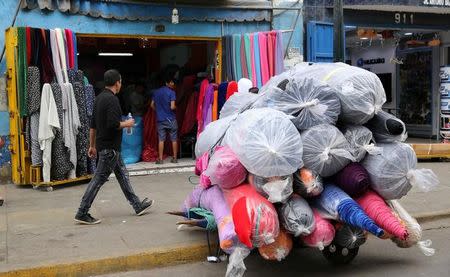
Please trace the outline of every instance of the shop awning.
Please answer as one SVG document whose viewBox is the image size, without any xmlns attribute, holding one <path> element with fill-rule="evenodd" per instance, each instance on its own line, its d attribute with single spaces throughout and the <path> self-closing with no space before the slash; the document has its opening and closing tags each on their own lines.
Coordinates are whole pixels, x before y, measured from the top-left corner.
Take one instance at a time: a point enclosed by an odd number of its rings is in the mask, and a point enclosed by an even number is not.
<svg viewBox="0 0 450 277">
<path fill-rule="evenodd" d="M 167 1 L 162 5 L 160 0 L 157 5 L 151 1 L 131 1 L 99 0 L 95 1 L 71 0 L 24 0 L 22 6 L 25 9 L 36 9 L 65 12 L 109 19 L 126 20 L 156 21 L 161 20 L 171 20 L 173 5 L 173 1 Z M 210 1 L 192 0 L 177 1 L 177 7 L 181 21 L 201 21 L 224 22 L 263 21 L 270 21 L 270 6 L 271 1 L 265 0 L 242 1 L 232 0 L 225 0 L 221 1 L 215 0 Z"/>
</svg>

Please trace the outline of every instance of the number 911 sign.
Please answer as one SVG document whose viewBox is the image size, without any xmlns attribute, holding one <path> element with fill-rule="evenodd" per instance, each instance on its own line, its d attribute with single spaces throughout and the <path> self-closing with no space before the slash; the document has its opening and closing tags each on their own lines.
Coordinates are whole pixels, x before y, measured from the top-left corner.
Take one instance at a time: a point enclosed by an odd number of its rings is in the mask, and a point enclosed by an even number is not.
<svg viewBox="0 0 450 277">
<path fill-rule="evenodd" d="M 394 14 L 394 22 L 397 24 L 414 24 L 414 14 L 412 13 L 400 13 L 400 12 Z"/>
</svg>

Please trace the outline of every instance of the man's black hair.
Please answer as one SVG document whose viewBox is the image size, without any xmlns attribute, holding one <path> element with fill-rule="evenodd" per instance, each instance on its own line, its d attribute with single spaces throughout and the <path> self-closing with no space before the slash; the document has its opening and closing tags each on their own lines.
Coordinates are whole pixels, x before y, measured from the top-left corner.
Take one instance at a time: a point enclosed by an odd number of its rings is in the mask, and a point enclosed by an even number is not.
<svg viewBox="0 0 450 277">
<path fill-rule="evenodd" d="M 118 71 L 114 69 L 110 69 L 104 73 L 104 82 L 106 87 L 114 86 L 116 82 L 121 80 L 121 76 L 119 72 Z"/>
</svg>

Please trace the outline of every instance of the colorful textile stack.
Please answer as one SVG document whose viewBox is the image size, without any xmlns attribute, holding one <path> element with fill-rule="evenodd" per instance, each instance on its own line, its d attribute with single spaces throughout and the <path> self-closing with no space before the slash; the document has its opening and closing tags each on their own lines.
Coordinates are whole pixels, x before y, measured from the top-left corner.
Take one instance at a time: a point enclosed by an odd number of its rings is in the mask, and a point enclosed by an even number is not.
<svg viewBox="0 0 450 277">
<path fill-rule="evenodd" d="M 382 114 L 380 108 L 386 98 L 378 76 L 361 69 L 339 64 L 302 65 L 274 77 L 255 95 L 242 91 L 232 95 L 224 106 L 222 117 L 208 125 L 199 137 L 196 147 L 197 161 L 196 174 L 200 176 L 200 187 L 205 191 L 215 188 L 218 201 L 227 206 L 231 213 L 231 219 L 237 239 L 232 248 L 226 276 L 242 276 L 245 271 L 244 260 L 254 247 L 259 247 L 259 253 L 267 260 L 282 260 L 288 255 L 292 246 L 292 237 L 307 246 L 331 252 L 337 247 L 354 251 L 366 241 L 368 232 L 382 239 L 390 238 L 400 247 L 410 247 L 417 244 L 426 255 L 434 254 L 429 241 L 420 241 L 422 233 L 419 224 L 392 199 L 398 199 L 406 194 L 413 185 L 426 192 L 438 184 L 437 176 L 431 170 L 416 169 L 417 159 L 411 147 L 399 142 L 375 144 L 371 130 L 382 134 L 379 130 L 361 126 L 375 116 L 375 120 L 385 120 L 391 135 L 397 134 L 392 128 L 398 121 Z M 267 41 L 273 41 L 272 37 L 257 37 L 264 42 L 258 50 L 263 52 Z M 247 74 L 254 69 L 242 66 L 239 70 Z M 246 47 L 246 40 L 236 40 L 242 36 L 235 36 L 236 42 Z M 256 103 L 265 103 L 264 108 L 258 108 Z M 312 105 L 301 106 L 306 101 Z M 209 209 L 206 204 L 199 208 Z M 230 248 L 222 249 L 229 254 Z M 275 69 L 270 64 L 268 71 Z"/>
</svg>

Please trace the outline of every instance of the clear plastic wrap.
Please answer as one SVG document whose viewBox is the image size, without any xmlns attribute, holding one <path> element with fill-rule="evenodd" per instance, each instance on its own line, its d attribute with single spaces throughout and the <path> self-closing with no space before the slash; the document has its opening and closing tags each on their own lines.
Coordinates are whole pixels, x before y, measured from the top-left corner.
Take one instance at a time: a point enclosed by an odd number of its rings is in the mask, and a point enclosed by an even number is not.
<svg viewBox="0 0 450 277">
<path fill-rule="evenodd" d="M 302 64 L 295 67 L 292 71 L 298 74 L 317 79 L 323 81 L 336 90 L 341 102 L 341 113 L 339 117 L 340 121 L 349 124 L 361 125 L 365 123 L 381 110 L 382 106 L 386 101 L 386 95 L 382 83 L 377 75 L 367 70 L 342 63 L 317 63 L 309 66 Z"/>
<path fill-rule="evenodd" d="M 378 146 L 383 148 L 383 154 L 379 155 L 369 155 L 362 161 L 362 165 L 366 168 L 370 176 L 372 188 L 386 200 L 399 199 L 406 195 L 413 185 L 422 191 L 429 191 L 439 184 L 438 177 L 429 169 L 416 169 L 417 163 L 417 159 L 414 150 L 407 144 L 397 142 L 389 144 L 378 144 Z"/>
<path fill-rule="evenodd" d="M 312 171 L 306 168 L 302 168 L 293 174 L 293 191 L 303 197 L 306 198 L 318 196 L 323 190 L 323 182 L 321 176 Z"/>
<path fill-rule="evenodd" d="M 211 181 L 209 177 L 210 176 L 205 175 L 205 170 L 207 169 L 209 160 L 209 152 L 205 152 L 202 156 L 196 159 L 195 169 L 195 173 L 198 177 L 199 175 L 200 183 L 199 181 L 200 185 L 204 188 L 207 188 L 211 186 Z"/>
<path fill-rule="evenodd" d="M 340 101 L 334 89 L 319 80 L 302 76 L 295 76 L 281 81 L 284 85 L 276 84 L 258 99 L 253 106 L 257 108 L 269 107 L 283 112 L 294 117 L 292 121 L 298 129 L 303 130 L 319 124 L 335 124 L 341 111 Z"/>
<path fill-rule="evenodd" d="M 249 184 L 243 184 L 230 190 L 224 190 L 224 195 L 227 202 L 232 211 L 232 217 L 239 240 L 249 248 L 258 247 L 267 244 L 273 243 L 279 232 L 279 225 L 278 216 L 273 204 L 263 197 Z"/>
<path fill-rule="evenodd" d="M 244 263 L 244 259 L 251 253 L 251 250 L 245 246 L 241 244 L 235 248 L 233 252 L 229 257 L 229 263 L 228 263 L 226 272 L 225 277 L 242 277 L 246 271 L 246 267 Z"/>
<path fill-rule="evenodd" d="M 363 126 L 349 125 L 341 128 L 342 133 L 349 143 L 351 148 L 351 151 L 354 157 L 356 162 L 363 160 L 366 154 L 373 155 L 378 155 L 382 153 L 382 148 L 375 146 L 372 133 L 369 129 Z"/>
<path fill-rule="evenodd" d="M 399 119 L 393 115 L 383 111 L 379 111 L 365 126 L 372 131 L 374 138 L 377 143 L 388 143 L 397 141 L 400 142 L 404 142 L 407 138 L 406 126 L 405 126 L 404 122 Z"/>
<path fill-rule="evenodd" d="M 217 185 L 223 189 L 229 189 L 237 186 L 241 184 L 246 178 L 247 172 L 243 165 L 239 161 L 237 157 L 233 151 L 227 146 L 219 146 L 215 148 L 214 152 L 209 161 L 208 168 L 204 171 L 203 175 L 209 176 L 210 181 L 213 185 Z"/>
<path fill-rule="evenodd" d="M 407 239 L 403 240 L 396 238 L 392 238 L 392 240 L 398 247 L 403 248 L 409 248 L 415 245 L 417 245 L 423 254 L 427 256 L 433 256 L 435 253 L 435 249 L 431 248 L 432 241 L 430 240 L 421 241 L 422 237 L 422 229 L 417 220 L 412 217 L 400 204 L 397 200 L 388 200 L 387 203 L 399 217 L 405 225 L 409 235 Z"/>
<path fill-rule="evenodd" d="M 293 245 L 292 235 L 288 234 L 287 231 L 281 228 L 279 234 L 275 239 L 273 243 L 259 247 L 258 250 L 260 254 L 264 259 L 269 260 L 273 260 L 280 261 L 285 259 L 289 254 L 292 249 Z"/>
<path fill-rule="evenodd" d="M 220 118 L 225 118 L 232 115 L 235 115 L 244 111 L 250 109 L 255 102 L 260 96 L 260 95 L 247 92 L 242 92 L 240 93 L 236 93 L 231 96 L 225 103 L 220 112 Z"/>
<path fill-rule="evenodd" d="M 354 157 L 350 152 L 350 145 L 341 132 L 334 126 L 327 124 L 321 124 L 313 127 L 301 133 L 301 135 L 303 142 L 303 160 L 305 167 L 306 167 L 316 172 L 323 177 L 328 177 L 334 175 L 352 161 L 354 161 Z"/>
<path fill-rule="evenodd" d="M 230 254 L 234 249 L 238 242 L 238 238 L 234 226 L 230 209 L 224 197 L 223 193 L 219 187 L 215 186 L 205 189 L 201 186 L 196 186 L 190 195 L 185 200 L 183 209 L 186 213 L 190 209 L 199 207 L 211 211 L 214 215 L 215 223 L 219 226 L 218 230 L 220 245 L 221 249 Z"/>
<path fill-rule="evenodd" d="M 336 232 L 334 242 L 338 245 L 346 248 L 351 249 L 359 247 L 366 242 L 367 238 L 367 233 L 363 230 L 359 228 L 347 225 L 341 225 L 336 227 Z"/>
<path fill-rule="evenodd" d="M 232 122 L 236 119 L 237 115 L 231 116 L 214 121 L 207 125 L 203 132 L 199 136 L 196 143 L 195 150 L 195 154 L 197 158 L 201 157 L 204 153 L 210 151 L 214 146 L 221 145 L 221 141 L 225 135 Z"/>
<path fill-rule="evenodd" d="M 248 179 L 249 183 L 263 196 L 273 203 L 281 202 L 285 202 L 289 198 L 293 192 L 293 182 L 292 175 L 285 176 L 281 176 L 269 177 L 268 178 L 257 176 L 249 173 Z"/>
<path fill-rule="evenodd" d="M 258 93 L 259 95 L 263 95 L 267 93 L 272 91 L 273 88 L 277 87 L 283 89 L 284 89 L 284 83 L 283 81 L 291 77 L 293 72 L 289 71 L 286 71 L 278 75 L 276 75 L 270 78 L 268 82 L 261 87 Z"/>
<path fill-rule="evenodd" d="M 229 146 L 236 154 L 241 162 L 249 172 L 262 177 L 282 176 L 291 174 L 303 166 L 302 156 L 303 152 L 302 141 L 300 135 L 288 116 L 281 112 L 268 108 L 248 110 L 239 115 L 228 131 L 224 139 L 223 144 Z"/>
<path fill-rule="evenodd" d="M 302 237 L 302 241 L 306 246 L 311 247 L 315 247 L 322 251 L 327 246 L 331 244 L 335 236 L 335 229 L 329 220 L 322 218 L 317 210 L 313 209 L 314 216 L 316 228 L 314 230 L 311 234 Z"/>
<path fill-rule="evenodd" d="M 282 204 L 278 211 L 280 221 L 285 229 L 296 237 L 302 235 L 309 235 L 314 231 L 315 227 L 315 222 L 313 212 L 309 205 L 307 201 L 298 195 L 293 194 L 286 203 Z"/>
</svg>

